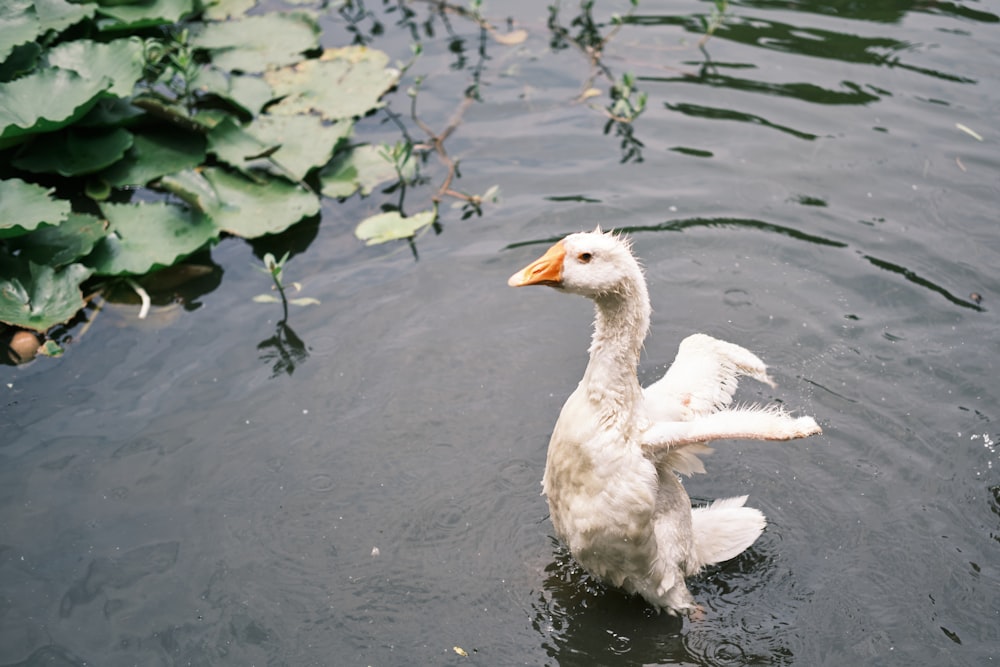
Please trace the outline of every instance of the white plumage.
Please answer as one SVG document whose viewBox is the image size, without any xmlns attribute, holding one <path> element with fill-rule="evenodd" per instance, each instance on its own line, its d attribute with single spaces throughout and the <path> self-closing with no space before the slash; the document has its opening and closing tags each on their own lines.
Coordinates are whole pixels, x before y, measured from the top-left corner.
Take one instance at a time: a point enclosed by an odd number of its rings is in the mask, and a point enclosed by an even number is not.
<svg viewBox="0 0 1000 667">
<path fill-rule="evenodd" d="M 739 376 L 745 375 L 772 385 L 762 361 L 744 348 L 699 333 L 682 340 L 676 359 L 663 378 L 642 390 L 636 374 L 640 351 L 649 326 L 650 308 L 645 278 L 625 239 L 598 231 L 567 236 L 536 261 L 510 278 L 510 286 L 545 285 L 593 299 L 596 314 L 589 362 L 583 379 L 564 405 L 550 440 L 543 486 L 556 532 L 582 567 L 608 583 L 640 595 L 660 610 L 688 613 L 697 608 L 683 580 L 706 565 L 730 559 L 749 547 L 764 530 L 765 518 L 758 510 L 744 507 L 746 496 L 718 500 L 708 506 L 694 509 L 676 473 L 689 474 L 706 471 L 698 455 L 710 452 L 705 442 L 722 438 L 788 440 L 821 432 L 811 417 L 793 418 L 778 408 L 730 407 Z"/>
</svg>

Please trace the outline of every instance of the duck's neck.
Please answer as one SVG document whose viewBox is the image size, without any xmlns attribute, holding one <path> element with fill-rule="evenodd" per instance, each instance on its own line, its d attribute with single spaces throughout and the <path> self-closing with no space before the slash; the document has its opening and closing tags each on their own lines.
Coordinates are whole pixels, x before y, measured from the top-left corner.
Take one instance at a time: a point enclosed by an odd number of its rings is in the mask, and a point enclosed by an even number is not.
<svg viewBox="0 0 1000 667">
<path fill-rule="evenodd" d="M 642 346 L 649 326 L 650 308 L 648 296 L 644 281 L 640 277 L 620 292 L 603 295 L 595 299 L 596 313 L 589 363 L 583 381 L 586 385 L 591 400 L 601 413 L 604 419 L 615 419 L 622 418 L 631 420 L 635 406 L 641 399 L 641 391 L 636 373 Z"/>
</svg>

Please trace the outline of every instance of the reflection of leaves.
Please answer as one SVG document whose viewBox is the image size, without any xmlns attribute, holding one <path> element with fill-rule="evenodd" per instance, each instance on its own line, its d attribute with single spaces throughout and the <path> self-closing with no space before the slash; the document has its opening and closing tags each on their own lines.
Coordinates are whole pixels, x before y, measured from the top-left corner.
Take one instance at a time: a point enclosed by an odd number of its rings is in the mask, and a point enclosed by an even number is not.
<svg viewBox="0 0 1000 667">
<path fill-rule="evenodd" d="M 292 375 L 297 366 L 305 361 L 309 355 L 305 343 L 300 339 L 286 322 L 283 320 L 277 323 L 275 334 L 271 337 L 258 344 L 257 349 L 262 352 L 259 358 L 263 361 L 272 363 L 272 378 L 277 377 L 283 373 Z"/>
<path fill-rule="evenodd" d="M 644 145 L 634 134 L 634 125 L 630 122 L 609 119 L 604 128 L 604 134 L 608 135 L 613 127 L 616 135 L 615 136 L 620 139 L 620 147 L 622 152 L 621 163 L 625 163 L 632 162 L 639 163 L 643 162 L 642 149 Z"/>
</svg>

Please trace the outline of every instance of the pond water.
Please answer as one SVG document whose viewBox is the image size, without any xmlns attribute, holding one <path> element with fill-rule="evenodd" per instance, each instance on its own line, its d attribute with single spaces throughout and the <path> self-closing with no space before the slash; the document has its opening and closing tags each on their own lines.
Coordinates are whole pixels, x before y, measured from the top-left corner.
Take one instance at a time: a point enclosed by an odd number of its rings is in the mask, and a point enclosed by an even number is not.
<svg viewBox="0 0 1000 667">
<path fill-rule="evenodd" d="M 556 40 L 545 5 L 523 0 L 484 8 L 504 33 L 508 14 L 529 35 L 522 44 L 480 43 L 479 27 L 458 15 L 440 20 L 402 88 L 423 75 L 418 113 L 436 132 L 446 127 L 477 71 L 482 99 L 468 107 L 445 146 L 461 163 L 456 189 L 481 193 L 499 184 L 502 199 L 466 221 L 445 202 L 440 228 L 408 244 L 361 247 L 352 228 L 390 196 L 326 203 L 322 221 L 255 244 L 230 239 L 212 251 L 213 275 L 177 289 L 185 304 L 156 308 L 148 321 L 136 320 L 137 307 L 106 305 L 89 328 L 77 327 L 65 358 L 0 369 L 0 665 L 984 665 L 1000 659 L 1000 393 L 998 386 L 1000 251 L 995 208 L 1000 190 L 1000 5 L 972 1 L 731 2 L 723 25 L 698 49 L 711 2 L 647 2 L 603 45 L 602 62 L 616 79 L 629 71 L 649 100 L 634 125 L 605 128 L 608 79 L 593 79 L 602 96 L 576 102 L 595 70 L 582 50 Z M 687 487 L 695 502 L 744 493 L 770 520 L 764 535 L 748 552 L 689 581 L 705 618 L 683 622 L 595 583 L 576 569 L 556 544 L 539 487 L 551 425 L 584 370 L 592 314 L 588 302 L 540 288 L 511 290 L 504 281 L 561 235 L 598 226 L 630 229 L 650 284 L 655 316 L 639 374 L 647 383 L 662 373 L 683 337 L 698 330 L 747 346 L 771 365 L 778 390 L 745 381 L 738 400 L 775 402 L 819 419 L 824 435 L 789 443 L 723 442 Z M 398 58 L 408 57 L 412 34 L 394 7 L 374 2 L 353 24 L 331 9 L 323 18 L 327 46 L 348 43 L 354 34 Z M 285 275 L 321 304 L 293 309 L 284 327 L 279 306 L 251 301 L 269 287 L 258 257 L 292 248 Z M 446 171 L 433 155 L 423 170 L 429 181 L 406 194 L 414 208 L 426 203 Z M 400 130 L 381 113 L 359 124 L 361 139 L 396 141 Z M 403 91 L 388 100 L 417 139 Z M 630 5 L 597 2 L 593 16 L 602 22 Z M 566 2 L 558 21 L 568 28 L 580 7 Z M 430 16 L 430 5 L 415 3 L 418 21 Z"/>
</svg>

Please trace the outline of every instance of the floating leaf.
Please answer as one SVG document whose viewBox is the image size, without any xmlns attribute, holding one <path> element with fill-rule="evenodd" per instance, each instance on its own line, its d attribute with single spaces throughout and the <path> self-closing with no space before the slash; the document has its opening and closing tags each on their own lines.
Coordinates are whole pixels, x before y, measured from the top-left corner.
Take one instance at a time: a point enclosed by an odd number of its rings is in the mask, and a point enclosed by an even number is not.
<svg viewBox="0 0 1000 667">
<path fill-rule="evenodd" d="M 68 201 L 55 199 L 51 196 L 52 190 L 17 179 L 0 180 L 0 238 L 7 238 L 22 235 L 43 225 L 59 225 L 70 215 L 70 205 Z"/>
<path fill-rule="evenodd" d="M 522 29 L 518 29 L 507 33 L 499 33 L 494 30 L 492 33 L 494 40 L 503 45 L 516 45 L 522 43 L 528 38 L 528 32 Z"/>
<path fill-rule="evenodd" d="M 5 0 L 0 6 L 0 61 L 6 59 L 16 46 L 33 41 L 43 30 L 34 7 L 32 0 Z"/>
<path fill-rule="evenodd" d="M 110 77 L 113 82 L 109 92 L 120 97 L 126 97 L 132 94 L 135 83 L 142 78 L 145 64 L 143 41 L 137 36 L 103 43 L 86 40 L 77 40 L 60 44 L 49 52 L 48 58 L 52 65 L 76 72 L 82 76 L 90 78 Z"/>
<path fill-rule="evenodd" d="M 362 221 L 355 230 L 355 235 L 367 245 L 373 245 L 412 237 L 421 229 L 433 223 L 437 217 L 434 210 L 422 212 L 410 217 L 404 217 L 397 211 L 378 214 Z"/>
<path fill-rule="evenodd" d="M 154 203 L 130 204 L 103 203 L 100 208 L 109 221 L 109 234 L 98 243 L 87 262 L 100 275 L 144 274 L 153 269 L 166 267 L 215 240 L 219 231 L 205 214 L 165 202 Z"/>
<path fill-rule="evenodd" d="M 75 72 L 58 68 L 48 68 L 7 83 L 0 83 L 0 148 L 13 144 L 19 138 L 27 134 L 52 131 L 68 125 L 83 117 L 112 84 L 108 77 L 92 79 L 82 77 Z"/>
<path fill-rule="evenodd" d="M 63 348 L 59 346 L 59 344 L 52 340 L 47 340 L 39 347 L 38 353 L 50 357 L 58 357 L 62 356 L 64 352 Z"/>
<path fill-rule="evenodd" d="M 221 21 L 245 15 L 247 11 L 256 5 L 257 0 L 216 0 L 207 6 L 203 14 L 204 18 L 213 21 Z"/>
<path fill-rule="evenodd" d="M 246 238 L 250 238 L 281 232 L 302 219 L 319 213 L 320 205 L 318 197 L 308 189 L 283 179 L 264 177 L 262 182 L 255 182 L 236 174 L 232 174 L 220 168 L 206 168 L 202 173 L 215 189 L 219 199 L 225 205 L 210 213 L 217 227 L 222 230 Z"/>
<path fill-rule="evenodd" d="M 43 332 L 56 325 L 68 321 L 85 305 L 79 285 L 91 275 L 92 270 L 80 264 L 72 264 L 59 269 L 34 263 L 24 258 L 0 254 L 0 321 L 16 326 Z"/>
<path fill-rule="evenodd" d="M 269 71 L 263 74 L 278 96 L 285 99 L 268 109 L 271 114 L 298 114 L 314 112 L 329 120 L 336 120 L 357 117 L 384 105 L 378 101 L 385 93 L 396 85 L 400 76 L 399 70 L 387 67 L 390 58 L 384 52 L 361 46 L 325 50 L 320 59 L 301 62 L 294 66 Z"/>
<path fill-rule="evenodd" d="M 102 130 L 69 128 L 63 131 L 46 134 L 36 139 L 27 150 L 18 155 L 12 162 L 15 167 L 34 173 L 57 173 L 63 176 L 76 176 L 94 173 L 113 164 L 122 158 L 133 142 L 133 134 L 123 129 Z"/>
<path fill-rule="evenodd" d="M 341 198 L 350 196 L 360 189 L 362 195 L 368 196 L 379 184 L 398 179 L 399 175 L 393 162 L 388 155 L 390 148 L 386 146 L 360 145 L 337 154 L 327 167 L 322 170 L 319 176 L 323 195 Z M 416 174 L 416 163 L 412 155 L 404 164 L 402 170 L 404 180 L 411 180 Z"/>
<path fill-rule="evenodd" d="M 175 23 L 193 13 L 196 9 L 194 0 L 144 0 L 140 2 L 130 2 L 126 4 L 117 4 L 105 3 L 100 6 L 97 11 L 110 19 L 100 27 L 104 30 L 115 30 L 144 28 Z"/>
<path fill-rule="evenodd" d="M 165 190 L 177 196 L 191 206 L 202 212 L 210 214 L 219 209 L 222 205 L 213 186 L 200 172 L 193 169 L 188 169 L 178 173 L 163 177 L 160 181 L 160 186 Z"/>
<path fill-rule="evenodd" d="M 51 266 L 62 266 L 77 261 L 90 253 L 94 246 L 106 234 L 103 221 L 92 215 L 83 213 L 70 213 L 66 220 L 55 226 L 45 226 L 18 238 L 8 241 L 12 249 L 19 251 L 20 255 L 34 262 Z"/>
<path fill-rule="evenodd" d="M 224 72 L 214 67 L 201 67 L 192 83 L 193 87 L 202 92 L 215 95 L 228 101 L 251 116 L 259 113 L 262 107 L 275 97 L 268 83 L 258 76 L 242 75 Z"/>
<path fill-rule="evenodd" d="M 74 127 L 117 127 L 134 125 L 134 121 L 144 114 L 143 110 L 133 105 L 127 100 L 115 97 L 104 97 L 98 101 L 84 116 L 74 123 Z"/>
<path fill-rule="evenodd" d="M 134 140 L 131 148 L 122 160 L 113 165 L 100 175 L 103 179 L 114 186 L 140 186 L 165 175 L 193 168 L 204 162 L 206 154 L 206 141 L 203 135 L 174 129 L 166 130 L 151 129 L 134 135 Z"/>
<path fill-rule="evenodd" d="M 262 72 L 269 68 L 287 65 L 300 61 L 302 52 L 319 48 L 318 36 L 319 28 L 314 18 L 304 12 L 293 12 L 250 16 L 238 20 L 207 24 L 198 32 L 192 36 L 190 42 L 192 46 L 210 51 L 213 64 L 221 69 L 248 72 Z"/>
<path fill-rule="evenodd" d="M 64 0 L 34 0 L 34 7 L 43 33 L 49 30 L 59 32 L 84 19 L 94 15 L 96 8 L 93 4 L 80 4 L 68 2 Z"/>
<path fill-rule="evenodd" d="M 19 78 L 35 69 L 42 51 L 41 46 L 36 42 L 29 42 L 13 48 L 6 60 L 0 60 L 0 81 L 9 81 Z"/>
<path fill-rule="evenodd" d="M 262 142 L 241 126 L 232 117 L 227 116 L 214 127 L 208 134 L 208 152 L 214 154 L 221 161 L 238 169 L 245 170 L 248 160 L 254 156 L 264 153 L 273 146 Z"/>
<path fill-rule="evenodd" d="M 245 129 L 264 145 L 280 147 L 270 157 L 279 164 L 296 180 L 301 180 L 313 169 L 329 162 L 337 145 L 352 132 L 353 121 L 341 121 L 331 124 L 325 123 L 318 117 L 309 115 L 295 116 L 281 116 L 261 115 Z"/>
</svg>

